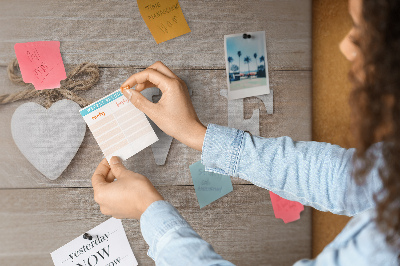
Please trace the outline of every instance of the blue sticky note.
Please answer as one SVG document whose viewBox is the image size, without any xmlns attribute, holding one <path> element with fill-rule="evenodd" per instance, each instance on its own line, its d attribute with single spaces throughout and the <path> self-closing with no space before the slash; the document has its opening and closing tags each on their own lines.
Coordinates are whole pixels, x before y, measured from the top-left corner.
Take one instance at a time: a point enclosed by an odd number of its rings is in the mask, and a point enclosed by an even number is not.
<svg viewBox="0 0 400 266">
<path fill-rule="evenodd" d="M 223 175 L 205 171 L 205 166 L 199 161 L 189 166 L 196 194 L 200 207 L 201 208 L 209 204 L 227 194 L 233 190 L 233 188 L 230 176 Z"/>
</svg>

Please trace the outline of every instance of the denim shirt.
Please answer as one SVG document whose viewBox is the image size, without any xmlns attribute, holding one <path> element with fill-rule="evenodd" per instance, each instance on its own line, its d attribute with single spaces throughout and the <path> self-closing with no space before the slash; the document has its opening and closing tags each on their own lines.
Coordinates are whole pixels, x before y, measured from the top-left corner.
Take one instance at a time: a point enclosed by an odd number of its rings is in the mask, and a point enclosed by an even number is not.
<svg viewBox="0 0 400 266">
<path fill-rule="evenodd" d="M 325 266 L 336 265 L 397 265 L 398 252 L 391 248 L 385 241 L 385 237 L 378 229 L 374 219 L 375 212 L 373 196 L 382 186 L 378 173 L 378 165 L 383 164 L 379 155 L 375 167 L 371 172 L 363 186 L 357 185 L 351 176 L 354 149 L 346 149 L 326 143 L 295 141 L 288 137 L 272 138 L 256 137 L 242 131 L 211 124 L 207 128 L 202 151 L 202 162 L 208 171 L 241 178 L 261 187 L 269 190 L 288 200 L 296 201 L 319 210 L 350 216 L 354 216 L 339 235 L 314 260 L 304 259 L 296 262 L 295 266 L 321 265 Z M 214 252 L 213 247 L 198 235 L 172 205 L 165 201 L 157 201 L 150 205 L 140 218 L 141 231 L 145 240 L 149 246 L 148 255 L 159 265 L 234 265 Z"/>
</svg>

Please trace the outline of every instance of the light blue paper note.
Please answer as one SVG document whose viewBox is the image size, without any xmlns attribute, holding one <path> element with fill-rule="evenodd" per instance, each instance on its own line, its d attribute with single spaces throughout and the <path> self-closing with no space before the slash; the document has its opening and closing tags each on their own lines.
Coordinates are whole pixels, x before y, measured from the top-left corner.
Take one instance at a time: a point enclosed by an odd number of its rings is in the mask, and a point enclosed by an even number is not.
<svg viewBox="0 0 400 266">
<path fill-rule="evenodd" d="M 205 166 L 199 161 L 189 166 L 196 194 L 200 207 L 202 208 L 232 191 L 233 191 L 233 188 L 230 176 L 223 175 L 205 171 Z"/>
</svg>

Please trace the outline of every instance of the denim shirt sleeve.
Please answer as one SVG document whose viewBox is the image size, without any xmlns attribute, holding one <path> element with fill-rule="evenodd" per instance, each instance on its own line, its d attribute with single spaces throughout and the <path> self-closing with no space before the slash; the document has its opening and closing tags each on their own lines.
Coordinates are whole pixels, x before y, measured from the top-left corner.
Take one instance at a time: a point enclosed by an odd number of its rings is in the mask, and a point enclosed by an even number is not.
<svg viewBox="0 0 400 266">
<path fill-rule="evenodd" d="M 295 141 L 288 137 L 272 138 L 264 138 L 253 136 L 240 130 L 210 124 L 207 129 L 202 150 L 202 162 L 205 166 L 207 171 L 238 177 L 248 181 L 258 186 L 269 190 L 288 200 L 296 201 L 323 211 L 329 211 L 333 213 L 351 216 L 374 207 L 373 194 L 378 191 L 381 185 L 377 169 L 374 169 L 363 186 L 358 186 L 351 176 L 352 166 L 352 159 L 355 149 L 345 149 L 333 144 L 315 142 Z"/>
<path fill-rule="evenodd" d="M 149 206 L 141 216 L 140 223 L 142 234 L 145 240 L 149 246 L 148 255 L 155 261 L 156 265 L 234 265 L 225 260 L 213 250 L 212 246 L 201 238 L 191 227 L 187 222 L 172 205 L 165 201 L 156 201 Z"/>
<path fill-rule="evenodd" d="M 385 235 L 380 231 L 375 221 L 376 215 L 374 208 L 352 218 L 345 227 L 333 241 L 325 247 L 323 251 L 313 260 L 305 259 L 299 261 L 294 264 L 294 266 L 316 266 L 361 265 L 379 265 L 392 266 L 399 265 L 398 261 L 399 251 L 387 243 Z"/>
</svg>

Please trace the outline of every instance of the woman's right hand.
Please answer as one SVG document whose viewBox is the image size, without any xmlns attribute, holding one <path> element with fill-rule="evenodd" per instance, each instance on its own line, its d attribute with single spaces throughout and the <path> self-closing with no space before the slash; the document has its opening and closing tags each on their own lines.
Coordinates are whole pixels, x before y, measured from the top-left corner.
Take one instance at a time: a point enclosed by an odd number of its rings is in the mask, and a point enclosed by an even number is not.
<svg viewBox="0 0 400 266">
<path fill-rule="evenodd" d="M 128 78 L 122 85 L 121 89 L 125 97 L 129 99 L 134 106 L 143 112 L 162 130 L 167 134 L 175 138 L 186 145 L 197 150 L 201 151 L 206 131 L 206 127 L 202 124 L 198 118 L 191 101 L 186 84 L 161 62 L 157 62 L 145 70 L 137 73 Z M 145 89 L 152 87 L 157 87 L 162 91 L 162 96 L 158 103 L 153 103 L 146 99 L 140 92 Z M 136 85 L 135 90 L 130 88 Z"/>
</svg>

